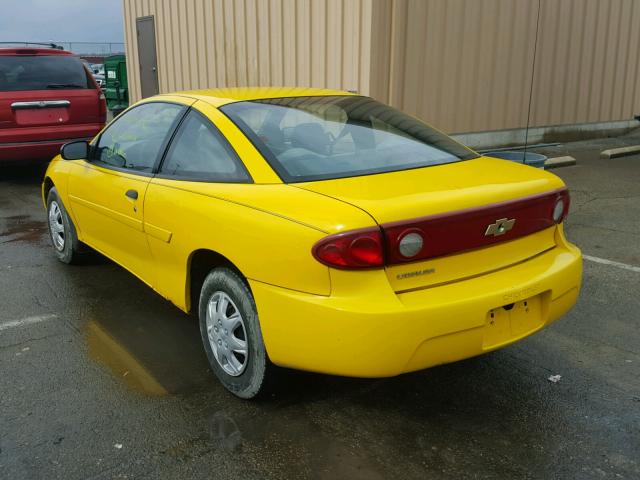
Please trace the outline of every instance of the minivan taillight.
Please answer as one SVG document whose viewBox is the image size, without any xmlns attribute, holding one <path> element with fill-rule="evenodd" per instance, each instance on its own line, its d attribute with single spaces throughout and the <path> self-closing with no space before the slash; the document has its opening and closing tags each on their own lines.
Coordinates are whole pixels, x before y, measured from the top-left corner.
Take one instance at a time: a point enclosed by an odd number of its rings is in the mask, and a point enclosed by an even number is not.
<svg viewBox="0 0 640 480">
<path fill-rule="evenodd" d="M 349 269 L 360 269 L 380 267 L 384 266 L 384 250 L 381 230 L 376 227 L 374 228 L 353 231 L 329 236 L 317 242 L 312 249 L 312 253 L 317 260 L 326 265 L 334 268 Z"/>
<path fill-rule="evenodd" d="M 98 86 L 99 96 L 99 121 L 100 123 L 104 123 L 106 122 L 107 110 L 106 99 L 105 94 L 101 91 L 99 87 Z"/>
</svg>

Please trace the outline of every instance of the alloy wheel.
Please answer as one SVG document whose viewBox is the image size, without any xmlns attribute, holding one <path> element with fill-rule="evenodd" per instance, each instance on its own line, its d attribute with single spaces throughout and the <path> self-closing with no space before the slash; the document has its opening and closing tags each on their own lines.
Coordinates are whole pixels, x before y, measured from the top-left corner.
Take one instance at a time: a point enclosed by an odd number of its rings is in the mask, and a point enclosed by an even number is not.
<svg viewBox="0 0 640 480">
<path fill-rule="evenodd" d="M 243 373 L 248 363 L 248 348 L 246 327 L 240 311 L 230 297 L 222 291 L 217 291 L 210 297 L 206 312 L 206 325 L 208 340 L 215 358 L 222 369 L 228 374 L 235 377 Z"/>
<path fill-rule="evenodd" d="M 55 200 L 51 202 L 48 215 L 50 231 L 54 248 L 59 251 L 63 251 L 65 246 L 65 228 L 61 208 Z"/>
</svg>

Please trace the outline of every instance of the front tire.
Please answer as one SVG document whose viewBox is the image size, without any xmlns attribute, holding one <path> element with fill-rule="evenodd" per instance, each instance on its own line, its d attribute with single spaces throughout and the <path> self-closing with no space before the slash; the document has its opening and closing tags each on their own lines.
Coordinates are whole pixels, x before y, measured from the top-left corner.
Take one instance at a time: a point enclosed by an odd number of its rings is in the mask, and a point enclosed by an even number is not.
<svg viewBox="0 0 640 480">
<path fill-rule="evenodd" d="M 54 186 L 49 192 L 47 196 L 47 205 L 48 229 L 54 252 L 60 261 L 66 264 L 76 263 L 81 255 L 80 248 L 80 243 L 77 237 L 75 228 L 58 194 L 57 190 Z"/>
<path fill-rule="evenodd" d="M 255 302 L 248 286 L 237 273 L 228 268 L 220 267 L 212 270 L 205 279 L 201 290 L 199 304 L 199 321 L 202 340 L 211 368 L 224 387 L 236 396 L 245 399 L 251 399 L 263 392 L 267 378 L 271 376 L 273 368 L 268 359 L 263 341 Z"/>
</svg>

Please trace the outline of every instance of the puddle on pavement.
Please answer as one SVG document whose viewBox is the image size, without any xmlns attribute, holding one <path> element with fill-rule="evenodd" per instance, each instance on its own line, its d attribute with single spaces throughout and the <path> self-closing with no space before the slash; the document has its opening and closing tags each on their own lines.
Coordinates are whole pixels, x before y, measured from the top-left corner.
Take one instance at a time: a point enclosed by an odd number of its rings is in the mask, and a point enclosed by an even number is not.
<svg viewBox="0 0 640 480">
<path fill-rule="evenodd" d="M 0 243 L 26 242 L 32 244 L 39 243 L 46 237 L 47 231 L 47 227 L 46 222 L 39 220 L 33 220 L 30 216 L 24 215 L 16 215 L 7 217 L 0 217 Z"/>
<path fill-rule="evenodd" d="M 115 376 L 122 379 L 127 386 L 134 390 L 143 392 L 150 395 L 161 396 L 168 394 L 167 390 L 157 381 L 151 372 L 115 339 L 98 323 L 92 321 L 87 324 L 87 343 L 91 357 L 107 366 Z"/>
<path fill-rule="evenodd" d="M 135 392 L 151 396 L 162 396 L 170 394 L 200 391 L 212 387 L 215 383 L 202 348 L 197 322 L 158 298 L 150 298 L 149 305 L 141 305 L 139 301 L 120 299 L 110 303 L 119 305 L 108 311 L 95 311 L 90 314 L 85 327 L 85 336 L 89 356 L 95 361 L 103 365 L 118 379 Z"/>
</svg>

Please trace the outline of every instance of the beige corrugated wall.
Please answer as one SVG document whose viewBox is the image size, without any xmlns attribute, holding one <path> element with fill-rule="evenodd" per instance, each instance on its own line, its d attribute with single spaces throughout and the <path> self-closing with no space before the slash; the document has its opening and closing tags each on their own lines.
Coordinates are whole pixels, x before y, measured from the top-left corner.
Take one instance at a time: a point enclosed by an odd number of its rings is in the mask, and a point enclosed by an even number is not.
<svg viewBox="0 0 640 480">
<path fill-rule="evenodd" d="M 540 28 L 533 93 L 532 112 L 532 124 L 539 125 L 631 119 L 634 113 L 640 115 L 640 0 L 543 0 L 540 18 Z"/>
<path fill-rule="evenodd" d="M 531 96 L 530 126 L 538 126 L 622 120 L 629 120 L 640 110 L 640 0 L 467 0 L 379 0 L 375 3 L 381 11 L 373 14 L 374 28 L 382 34 L 373 40 L 372 55 L 371 94 L 420 117 L 449 132 L 467 132 L 519 128 L 527 126 Z M 536 47 L 536 27 L 540 13 Z"/>
<path fill-rule="evenodd" d="M 368 90 L 369 76 L 372 0 L 138 0 L 124 0 L 126 40 L 130 89 L 130 97 L 135 100 L 140 99 L 140 92 L 135 24 L 136 18 L 153 15 L 155 19 L 159 87 L 161 92 L 205 87 L 263 85 L 311 86 L 363 91 Z"/>
<path fill-rule="evenodd" d="M 388 31 L 376 39 L 372 56 L 379 58 L 386 56 L 385 61 L 375 65 L 374 77 L 380 82 L 372 88 L 372 95 L 426 120 L 448 132 L 460 132 L 506 128 L 515 128 L 526 125 L 536 32 L 537 0 L 381 0 L 380 5 L 386 12 L 379 17 L 391 19 Z"/>
<path fill-rule="evenodd" d="M 161 92 L 191 88 L 244 85 L 285 85 L 314 86 L 355 90 L 395 105 L 449 132 L 469 132 L 517 128 L 548 125 L 625 120 L 640 112 L 640 0 L 124 0 L 125 30 L 132 99 L 140 98 L 135 18 L 154 14 L 157 40 L 159 84 Z"/>
</svg>

